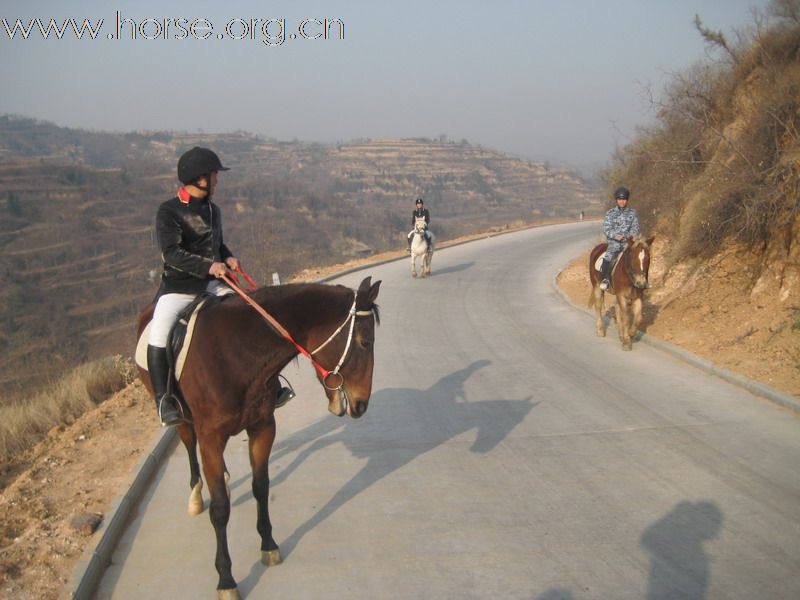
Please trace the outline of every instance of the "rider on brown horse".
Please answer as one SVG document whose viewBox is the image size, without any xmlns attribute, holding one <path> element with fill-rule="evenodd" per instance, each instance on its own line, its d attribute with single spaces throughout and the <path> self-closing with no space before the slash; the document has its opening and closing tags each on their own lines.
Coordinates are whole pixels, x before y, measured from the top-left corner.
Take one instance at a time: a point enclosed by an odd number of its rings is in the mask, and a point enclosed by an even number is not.
<svg viewBox="0 0 800 600">
<path fill-rule="evenodd" d="M 607 240 L 607 249 L 604 255 L 600 271 L 601 275 L 600 289 L 605 290 L 609 287 L 612 267 L 618 255 L 625 247 L 626 238 L 637 236 L 640 232 L 638 217 L 635 209 L 628 207 L 628 201 L 630 193 L 626 187 L 618 187 L 614 194 L 616 206 L 606 212 L 603 225 L 603 230 Z"/>
<path fill-rule="evenodd" d="M 223 241 L 220 209 L 211 199 L 217 183 L 218 172 L 228 170 L 212 150 L 195 146 L 180 157 L 177 169 L 178 178 L 183 185 L 173 198 L 162 203 L 157 211 L 156 222 L 156 234 L 164 265 L 148 340 L 147 364 L 154 392 L 157 410 L 163 426 L 177 425 L 183 421 L 183 413 L 178 399 L 168 393 L 168 379 L 170 375 L 166 348 L 170 331 L 179 313 L 203 292 L 219 296 L 234 292 L 220 278 L 228 269 L 237 270 L 240 263 Z"/>
</svg>

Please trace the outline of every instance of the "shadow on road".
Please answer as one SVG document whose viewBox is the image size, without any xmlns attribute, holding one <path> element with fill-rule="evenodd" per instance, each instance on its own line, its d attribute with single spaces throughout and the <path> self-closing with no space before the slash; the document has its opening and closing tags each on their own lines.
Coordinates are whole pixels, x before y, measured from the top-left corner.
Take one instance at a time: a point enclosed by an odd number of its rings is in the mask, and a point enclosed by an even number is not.
<svg viewBox="0 0 800 600">
<path fill-rule="evenodd" d="M 467 367 L 442 378 L 427 390 L 400 388 L 378 390 L 371 398 L 369 411 L 373 419 L 379 419 L 383 426 L 370 428 L 368 424 L 348 419 L 326 418 L 294 434 L 276 446 L 273 452 L 275 458 L 294 452 L 306 444 L 289 466 L 271 480 L 271 485 L 278 485 L 289 476 L 311 455 L 333 444 L 343 443 L 355 458 L 366 459 L 366 464 L 323 506 L 280 545 L 284 557 L 289 556 L 302 538 L 350 500 L 380 480 L 451 439 L 472 429 L 477 429 L 476 439 L 470 448 L 471 452 L 486 453 L 496 447 L 526 416 L 536 404 L 529 397 L 521 400 L 486 400 L 469 402 L 464 391 L 464 383 L 475 372 L 491 363 L 487 360 L 479 360 Z M 244 581 L 239 584 L 244 593 L 254 588 L 264 571 L 260 563 L 255 563 Z"/>
<path fill-rule="evenodd" d="M 466 270 L 470 268 L 475 264 L 473 260 L 472 262 L 463 263 L 440 269 L 433 268 L 429 277 L 433 277 Z"/>
<path fill-rule="evenodd" d="M 703 547 L 704 543 L 717 537 L 723 523 L 723 514 L 715 503 L 706 501 L 694 503 L 685 500 L 674 507 L 669 513 L 646 529 L 641 538 L 640 543 L 651 555 L 651 561 L 646 600 L 664 600 L 674 598 L 680 598 L 684 600 L 702 600 L 706 598 L 709 581 L 710 559 Z"/>
<path fill-rule="evenodd" d="M 549 590 L 538 596 L 537 596 L 535 600 L 573 600 L 573 596 L 571 592 L 567 590 L 559 588 L 556 588 Z"/>
</svg>

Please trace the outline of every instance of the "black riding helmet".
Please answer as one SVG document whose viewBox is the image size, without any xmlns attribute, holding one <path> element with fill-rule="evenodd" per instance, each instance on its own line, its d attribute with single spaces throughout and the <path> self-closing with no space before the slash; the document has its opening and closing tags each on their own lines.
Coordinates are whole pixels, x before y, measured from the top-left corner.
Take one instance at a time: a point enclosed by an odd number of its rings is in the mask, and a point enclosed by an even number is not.
<svg viewBox="0 0 800 600">
<path fill-rule="evenodd" d="M 421 198 L 417 198 L 416 203 L 417 204 L 424 204 L 423 199 Z"/>
<path fill-rule="evenodd" d="M 628 200 L 630 194 L 629 190 L 625 187 L 618 187 L 614 193 L 614 199 L 623 199 Z"/>
<path fill-rule="evenodd" d="M 214 152 L 209 149 L 196 146 L 183 154 L 178 161 L 177 172 L 179 181 L 184 185 L 192 183 L 214 171 L 225 171 L 230 170 L 223 166 L 219 158 Z"/>
</svg>

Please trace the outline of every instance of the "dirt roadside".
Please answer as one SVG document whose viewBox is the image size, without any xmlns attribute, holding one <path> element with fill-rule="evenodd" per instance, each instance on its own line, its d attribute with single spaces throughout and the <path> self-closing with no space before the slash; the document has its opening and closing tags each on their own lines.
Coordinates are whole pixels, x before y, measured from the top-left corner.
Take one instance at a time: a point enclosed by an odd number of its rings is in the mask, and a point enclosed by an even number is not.
<svg viewBox="0 0 800 600">
<path fill-rule="evenodd" d="M 0 598 L 49 600 L 58 598 L 73 568 L 92 536 L 70 525 L 75 516 L 105 514 L 114 499 L 121 494 L 132 470 L 160 432 L 151 401 L 138 381 L 66 427 L 54 428 L 42 442 L 7 465 L 16 473 L 0 494 Z M 652 289 L 645 304 L 642 329 L 652 336 L 667 340 L 726 368 L 762 382 L 794 396 L 800 396 L 800 331 L 793 328 L 796 310 L 784 302 L 748 295 L 731 274 L 741 269 L 741 259 L 734 251 L 720 256 L 707 268 L 698 272 L 680 271 L 667 274 L 659 257 L 664 251 L 657 241 L 651 273 Z M 588 250 L 564 269 L 557 282 L 574 303 L 585 306 L 590 292 L 587 276 Z M 305 271 L 299 277 L 308 281 L 358 265 L 357 260 L 345 265 Z M 391 253 L 369 259 L 373 262 L 399 256 Z M 615 335 L 612 323 L 608 336 Z"/>
</svg>

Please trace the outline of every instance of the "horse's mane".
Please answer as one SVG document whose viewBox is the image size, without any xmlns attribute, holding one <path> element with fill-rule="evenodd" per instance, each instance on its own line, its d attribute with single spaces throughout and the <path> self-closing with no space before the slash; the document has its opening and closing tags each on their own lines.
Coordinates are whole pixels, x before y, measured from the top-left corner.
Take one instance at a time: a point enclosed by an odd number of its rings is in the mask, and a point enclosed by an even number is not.
<svg viewBox="0 0 800 600">
<path fill-rule="evenodd" d="M 301 301 L 305 304 L 319 303 L 330 307 L 336 303 L 336 312 L 341 312 L 350 308 L 354 297 L 354 289 L 338 284 L 334 285 L 310 282 L 302 283 L 293 283 L 276 286 L 264 286 L 253 291 L 251 295 L 256 302 L 264 307 L 291 302 Z M 378 304 L 372 303 L 368 306 L 362 306 L 363 301 L 360 297 L 358 310 L 370 310 L 375 314 L 376 324 L 380 323 Z"/>
</svg>

